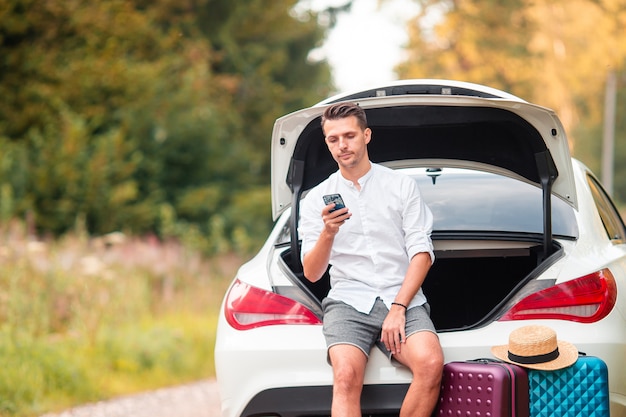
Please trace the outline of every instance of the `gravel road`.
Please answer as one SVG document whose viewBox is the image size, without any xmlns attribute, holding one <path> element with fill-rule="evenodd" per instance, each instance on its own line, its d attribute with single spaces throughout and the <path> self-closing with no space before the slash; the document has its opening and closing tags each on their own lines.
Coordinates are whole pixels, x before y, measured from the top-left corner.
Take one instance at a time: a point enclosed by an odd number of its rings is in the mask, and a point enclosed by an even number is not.
<svg viewBox="0 0 626 417">
<path fill-rule="evenodd" d="M 40 417 L 220 417 L 220 403 L 216 380 L 205 380 L 194 383 L 128 396 L 81 406 L 56 414 L 47 414 Z"/>
</svg>

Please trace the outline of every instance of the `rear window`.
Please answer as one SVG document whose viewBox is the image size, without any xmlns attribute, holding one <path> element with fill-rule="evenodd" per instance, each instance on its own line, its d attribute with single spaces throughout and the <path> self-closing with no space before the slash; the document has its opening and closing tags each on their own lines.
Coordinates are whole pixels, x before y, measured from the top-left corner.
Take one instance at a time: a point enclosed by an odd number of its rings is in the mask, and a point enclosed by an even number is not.
<svg viewBox="0 0 626 417">
<path fill-rule="evenodd" d="M 440 170 L 411 172 L 411 176 L 418 182 L 423 197 L 433 213 L 434 219 L 433 231 L 484 231 L 524 233 L 543 233 L 542 190 L 524 182 L 494 174 L 468 170 L 444 168 Z M 552 196 L 552 227 L 553 235 L 572 238 L 578 238 L 578 229 L 573 208 L 557 197 Z"/>
</svg>

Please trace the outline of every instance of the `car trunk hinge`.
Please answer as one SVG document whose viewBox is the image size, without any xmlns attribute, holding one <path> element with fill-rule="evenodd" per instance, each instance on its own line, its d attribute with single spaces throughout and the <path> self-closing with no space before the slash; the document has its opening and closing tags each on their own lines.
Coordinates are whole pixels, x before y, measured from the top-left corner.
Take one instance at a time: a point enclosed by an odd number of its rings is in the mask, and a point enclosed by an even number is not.
<svg viewBox="0 0 626 417">
<path fill-rule="evenodd" d="M 303 271 L 300 255 L 300 245 L 298 233 L 298 228 L 300 205 L 300 199 L 302 192 L 302 187 L 304 175 L 304 168 L 305 162 L 301 160 L 297 160 L 292 158 L 289 173 L 288 183 L 292 192 L 292 200 L 291 204 L 292 210 L 290 220 L 291 254 L 292 268 L 294 273 L 299 273 Z"/>
<path fill-rule="evenodd" d="M 540 180 L 541 181 L 543 201 L 543 256 L 542 261 L 548 258 L 550 254 L 550 249 L 552 246 L 552 221 L 551 198 L 552 185 L 558 176 L 558 171 L 549 151 L 546 151 L 535 154 L 536 163 Z"/>
</svg>

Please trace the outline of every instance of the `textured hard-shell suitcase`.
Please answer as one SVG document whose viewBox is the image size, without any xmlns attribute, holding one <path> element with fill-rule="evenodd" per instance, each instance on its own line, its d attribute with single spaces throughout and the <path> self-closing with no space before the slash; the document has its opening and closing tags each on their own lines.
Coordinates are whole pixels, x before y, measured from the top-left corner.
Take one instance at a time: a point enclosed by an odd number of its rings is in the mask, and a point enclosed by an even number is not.
<svg viewBox="0 0 626 417">
<path fill-rule="evenodd" d="M 518 417 L 529 417 L 529 388 L 527 371 L 519 366 L 497 361 L 481 359 L 472 361 L 456 362 L 450 362 L 444 365 L 440 399 L 432 417 L 463 416 Z"/>
<path fill-rule="evenodd" d="M 569 367 L 554 371 L 528 370 L 530 393 L 530 413 L 531 417 L 548 416 L 574 416 L 597 417 L 608 417 L 610 412 L 608 378 L 608 371 L 606 363 L 599 358 L 590 356 L 580 356 L 575 364 Z"/>
</svg>

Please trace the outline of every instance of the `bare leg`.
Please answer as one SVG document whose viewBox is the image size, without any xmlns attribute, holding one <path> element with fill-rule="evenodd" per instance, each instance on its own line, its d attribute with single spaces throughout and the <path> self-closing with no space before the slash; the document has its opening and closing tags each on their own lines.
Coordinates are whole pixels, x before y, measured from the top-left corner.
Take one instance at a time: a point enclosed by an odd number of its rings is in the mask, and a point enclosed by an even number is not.
<svg viewBox="0 0 626 417">
<path fill-rule="evenodd" d="M 333 370 L 333 394 L 331 414 L 334 417 L 361 417 L 360 399 L 364 380 L 365 367 L 367 362 L 367 356 L 357 347 L 350 345 L 334 345 L 329 350 L 329 354 Z"/>
<path fill-rule="evenodd" d="M 394 356 L 398 361 L 406 366 L 412 371 L 413 377 L 400 411 L 400 417 L 430 417 L 436 405 L 439 395 L 444 358 L 438 338 L 433 332 L 423 331 L 414 334 L 407 338 L 406 342 L 401 349 L 401 353 Z"/>
</svg>

